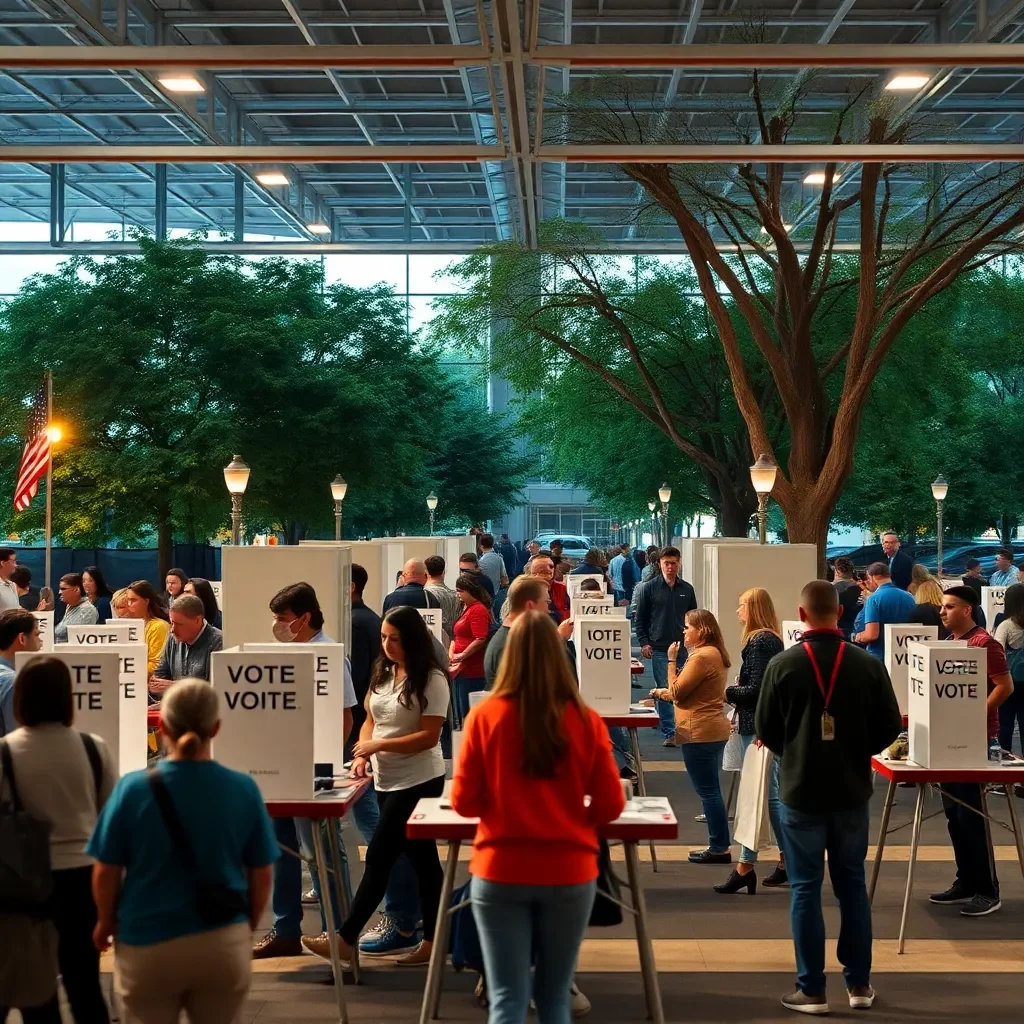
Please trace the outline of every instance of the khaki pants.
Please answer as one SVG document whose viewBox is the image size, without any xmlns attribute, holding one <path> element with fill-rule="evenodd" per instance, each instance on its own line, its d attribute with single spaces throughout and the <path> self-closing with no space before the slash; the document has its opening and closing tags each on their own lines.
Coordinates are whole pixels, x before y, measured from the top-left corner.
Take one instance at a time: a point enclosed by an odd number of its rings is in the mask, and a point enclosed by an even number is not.
<svg viewBox="0 0 1024 1024">
<path fill-rule="evenodd" d="M 191 1024 L 230 1024 L 237 1019 L 247 997 L 251 980 L 251 933 L 247 924 L 239 923 L 211 931 L 181 937 L 147 946 L 115 945 L 116 984 L 125 1009 L 125 1024 L 178 1024 L 180 1011 L 185 1010 Z"/>
</svg>

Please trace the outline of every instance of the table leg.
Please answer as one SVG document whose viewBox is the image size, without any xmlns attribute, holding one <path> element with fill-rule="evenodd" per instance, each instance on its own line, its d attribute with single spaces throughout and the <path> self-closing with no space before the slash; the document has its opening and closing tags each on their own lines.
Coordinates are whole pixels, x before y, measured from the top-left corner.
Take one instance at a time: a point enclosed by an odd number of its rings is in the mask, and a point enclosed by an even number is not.
<svg viewBox="0 0 1024 1024">
<path fill-rule="evenodd" d="M 649 1018 L 656 1024 L 664 1024 L 664 1014 L 653 949 L 648 930 L 646 907 L 639 867 L 639 861 L 636 842 L 624 841 L 623 845 L 628 881 L 632 896 L 638 951 Z"/>
<path fill-rule="evenodd" d="M 868 891 L 869 903 L 872 903 L 882 860 L 891 813 L 895 798 L 897 786 L 895 779 L 890 779 L 884 803 L 881 823 Z"/>
<path fill-rule="evenodd" d="M 1024 875 L 1024 834 L 1022 834 L 1021 823 L 1016 802 L 1013 784 L 1007 784 L 1005 788 L 1008 802 L 1009 816 L 1013 831 L 1018 858 L 1022 873 Z"/>
<path fill-rule="evenodd" d="M 631 747 L 637 774 L 637 790 L 639 796 L 647 796 L 645 777 L 638 735 L 638 728 L 629 726 L 628 731 L 630 737 Z M 658 864 L 655 844 L 652 839 L 649 844 L 654 873 L 658 871 Z"/>
<path fill-rule="evenodd" d="M 329 819 L 326 821 L 328 840 L 328 846 L 333 867 L 333 883 L 338 903 L 343 919 L 347 919 L 349 912 L 349 903 L 345 889 L 341 855 L 338 832 L 341 826 L 341 819 Z M 356 984 L 360 984 L 359 946 L 358 940 L 353 947 L 352 962 L 352 969 L 353 979 Z"/>
<path fill-rule="evenodd" d="M 340 957 L 338 929 L 341 923 L 335 922 L 330 890 L 331 883 L 326 868 L 326 859 L 324 851 L 323 839 L 319 821 L 314 820 L 312 832 L 316 864 L 321 885 L 324 912 L 328 935 L 330 955 L 338 1011 L 341 1024 L 348 1024 L 349 1019 L 344 992 L 343 970 Z"/>
<path fill-rule="evenodd" d="M 989 815 L 986 786 L 985 784 L 980 784 L 980 805 L 985 827 L 987 851 L 989 861 L 990 875 L 994 886 L 998 886 L 991 829 L 991 819 Z M 1008 789 L 1013 790 L 1011 782 Z"/>
<path fill-rule="evenodd" d="M 898 943 L 898 954 L 904 953 L 906 925 L 908 918 L 921 830 L 926 788 L 926 784 L 918 784 L 908 868 L 907 881 L 902 911 Z"/>
<path fill-rule="evenodd" d="M 447 960 L 450 910 L 461 842 L 457 840 L 449 840 L 441 895 L 433 943 L 419 1019 L 419 1024 L 428 1024 L 429 1020 L 438 1018 L 444 968 Z"/>
</svg>

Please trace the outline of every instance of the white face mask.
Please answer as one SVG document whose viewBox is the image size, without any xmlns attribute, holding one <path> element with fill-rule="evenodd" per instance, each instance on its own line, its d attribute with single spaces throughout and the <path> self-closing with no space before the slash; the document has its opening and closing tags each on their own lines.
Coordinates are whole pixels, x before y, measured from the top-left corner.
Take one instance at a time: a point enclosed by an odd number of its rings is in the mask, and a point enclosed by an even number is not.
<svg viewBox="0 0 1024 1024">
<path fill-rule="evenodd" d="M 292 623 L 274 620 L 272 624 L 272 629 L 275 640 L 282 643 L 296 642 L 296 634 L 292 630 Z"/>
</svg>

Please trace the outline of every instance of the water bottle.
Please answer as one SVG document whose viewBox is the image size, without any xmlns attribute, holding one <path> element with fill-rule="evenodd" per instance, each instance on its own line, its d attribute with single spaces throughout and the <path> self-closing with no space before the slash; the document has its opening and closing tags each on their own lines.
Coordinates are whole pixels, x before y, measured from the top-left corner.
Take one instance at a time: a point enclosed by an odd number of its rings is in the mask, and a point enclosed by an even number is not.
<svg viewBox="0 0 1024 1024">
<path fill-rule="evenodd" d="M 1000 744 L 997 738 L 990 738 L 988 749 L 988 760 L 998 763 L 1002 761 L 1002 752 Z"/>
</svg>

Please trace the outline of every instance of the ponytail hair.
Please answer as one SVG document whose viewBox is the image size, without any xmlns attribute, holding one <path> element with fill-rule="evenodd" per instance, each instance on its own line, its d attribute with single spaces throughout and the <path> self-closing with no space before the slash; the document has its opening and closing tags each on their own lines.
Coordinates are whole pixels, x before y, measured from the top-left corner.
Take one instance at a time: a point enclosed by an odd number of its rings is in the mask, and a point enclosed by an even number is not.
<svg viewBox="0 0 1024 1024">
<path fill-rule="evenodd" d="M 219 722 L 219 697 L 213 686 L 203 680 L 191 679 L 175 683 L 166 693 L 161 703 L 161 722 L 166 735 L 174 742 L 178 753 L 183 759 L 195 759 L 202 748 L 216 733 Z"/>
</svg>

